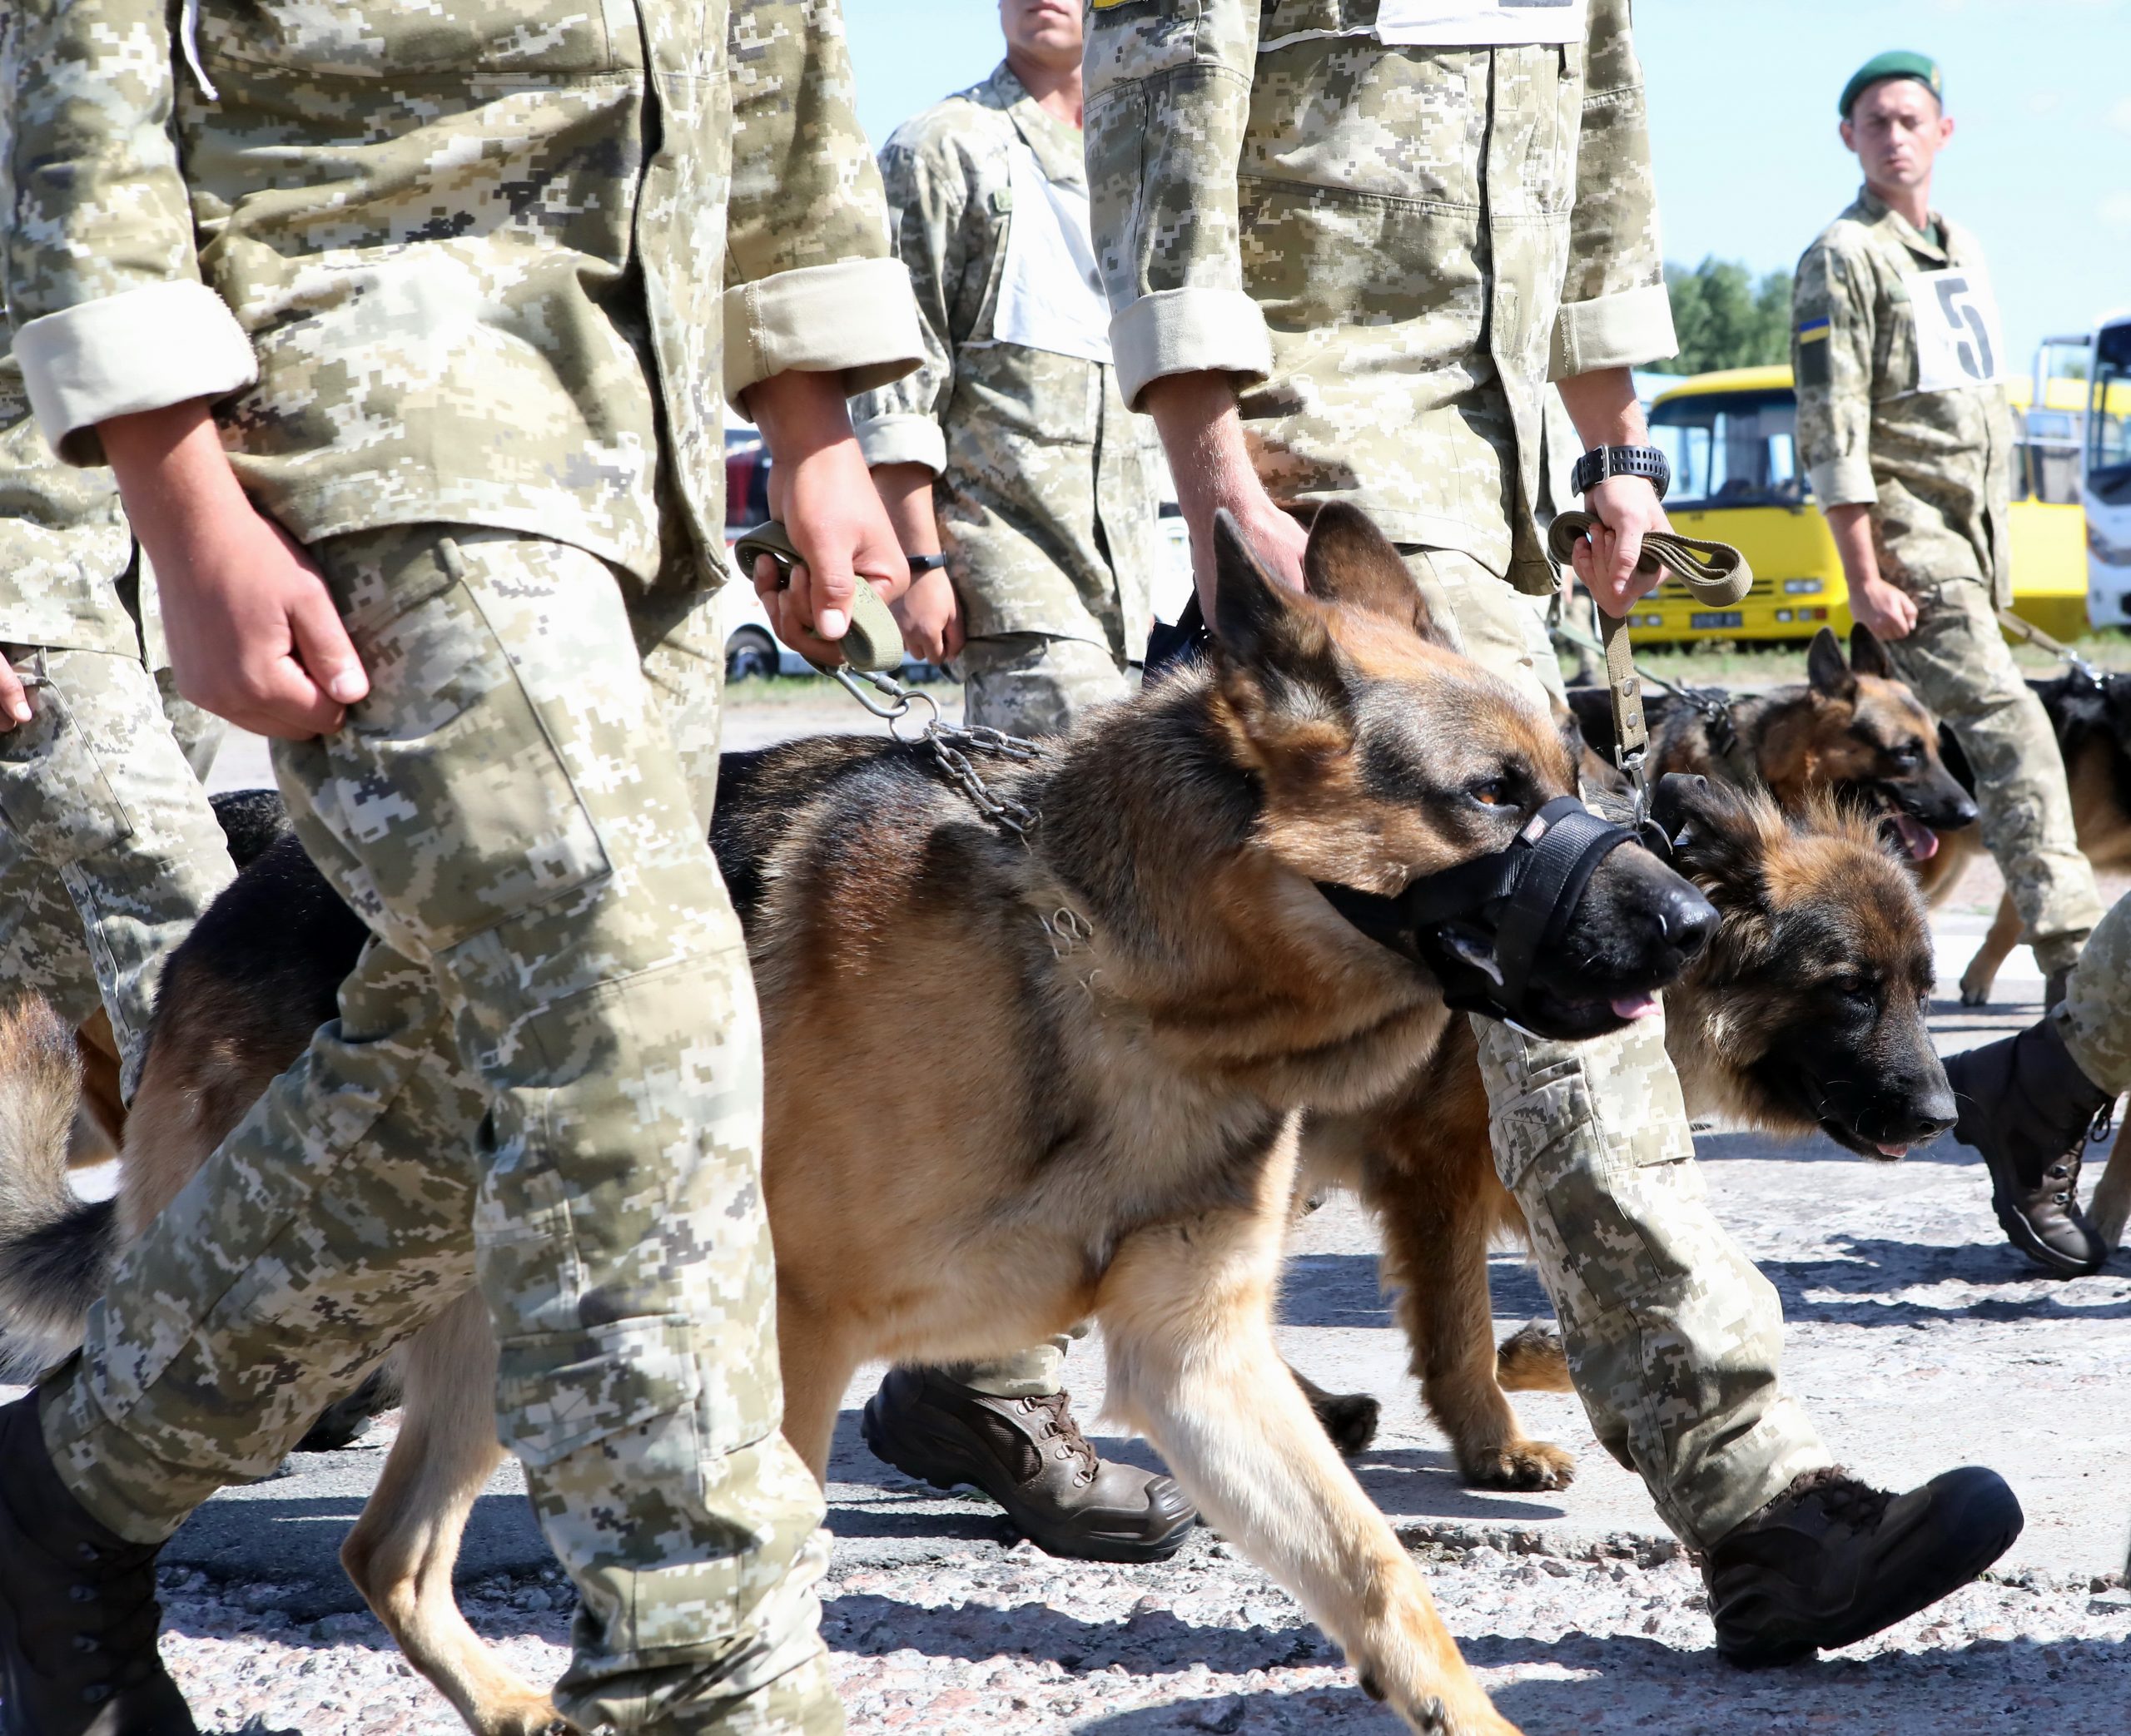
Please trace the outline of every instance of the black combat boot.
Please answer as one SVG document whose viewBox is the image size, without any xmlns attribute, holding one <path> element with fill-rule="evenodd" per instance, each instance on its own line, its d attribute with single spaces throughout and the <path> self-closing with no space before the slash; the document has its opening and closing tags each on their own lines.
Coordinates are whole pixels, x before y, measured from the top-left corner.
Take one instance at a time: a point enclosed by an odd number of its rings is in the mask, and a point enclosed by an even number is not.
<svg viewBox="0 0 2131 1736">
<path fill-rule="evenodd" d="M 2014 1246 L 2054 1275 L 2069 1277 L 2099 1271 L 2109 1252 L 2078 1206 L 2078 1182 L 2089 1130 L 2104 1125 L 2114 1098 L 2087 1077 L 2067 1049 L 2054 1020 L 2047 1017 L 2014 1035 L 1952 1056 L 1945 1063 L 1959 1112 L 1953 1137 L 1981 1153 L 1991 1176 L 1994 1214 Z"/>
<path fill-rule="evenodd" d="M 1994 1471 L 1965 1466 L 1900 1496 L 1876 1490 L 1832 1467 L 1801 1476 L 1776 1500 L 1729 1533 L 1710 1550 L 1704 1570 L 1719 1652 L 1742 1669 L 1781 1664 L 1855 1642 L 1915 1613 L 1975 1578 L 2011 1545 L 2024 1525 L 2024 1515 L 2012 1490 Z"/>
<path fill-rule="evenodd" d="M 972 1484 L 998 1502 L 1023 1535 L 1051 1555 L 1130 1564 L 1163 1560 L 1176 1553 L 1196 1521 L 1196 1511 L 1171 1477 L 1101 1461 L 1078 1428 L 1065 1392 L 1042 1397 L 1000 1398 L 978 1392 L 931 1367 L 892 1370 L 862 1412 L 862 1437 L 873 1454 L 906 1474 L 942 1488 Z"/>
<path fill-rule="evenodd" d="M 156 1560 L 160 1547 L 133 1544 L 108 1530 L 81 1507 L 55 1472 L 42 1441 L 33 1393 L 0 1407 L 0 1731 L 6 1736 L 197 1736 L 196 1725 L 158 1654 Z"/>
</svg>

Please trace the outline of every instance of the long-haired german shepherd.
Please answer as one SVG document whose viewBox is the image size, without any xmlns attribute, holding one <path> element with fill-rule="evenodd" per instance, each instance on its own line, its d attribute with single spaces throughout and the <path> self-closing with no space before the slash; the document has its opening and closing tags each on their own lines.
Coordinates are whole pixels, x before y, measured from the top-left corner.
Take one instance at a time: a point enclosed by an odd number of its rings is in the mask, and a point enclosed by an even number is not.
<svg viewBox="0 0 2131 1736">
<path fill-rule="evenodd" d="M 1925 1022 L 1935 959 L 1923 901 L 1910 873 L 1889 851 L 1870 818 L 1822 794 L 1788 820 L 1761 791 L 1675 773 L 1659 782 L 1652 811 L 1674 843 L 1673 862 L 1710 897 L 1722 919 L 1715 937 L 1666 997 L 1667 1039 L 1690 1113 L 1792 1138 L 1821 1131 L 1855 1153 L 1895 1158 L 1953 1124 L 1955 1105 Z M 1524 1218 L 1498 1178 L 1489 1148 L 1487 1106 L 1469 1027 L 1455 1028 L 1403 1094 L 1363 1112 L 1310 1117 L 1303 1145 L 1305 1184 L 1341 1183 L 1357 1190 L 1384 1228 L 1384 1267 L 1428 1410 L 1450 1439 L 1463 1476 L 1479 1487 L 1554 1488 L 1570 1481 L 1574 1460 L 1559 1447 L 1527 1437 L 1503 1390 L 1569 1390 L 1561 1347 L 1552 1334 L 1528 1329 L 1496 1351 L 1486 1270 L 1487 1248 L 1498 1234 L 1524 1239 Z M 1330 1395 L 1303 1381 L 1328 1432 L 1349 1454 L 1367 1445 L 1378 1408 L 1367 1395 Z"/>
<path fill-rule="evenodd" d="M 1860 623 L 1852 628 L 1848 660 L 1832 630 L 1823 627 L 1808 647 L 1806 682 L 1747 695 L 1706 693 L 1703 704 L 1661 695 L 1649 703 L 1651 777 L 1686 771 L 1768 789 L 1786 814 L 1800 814 L 1812 795 L 1826 791 L 1876 818 L 1910 859 L 1928 899 L 1945 895 L 1955 876 L 1937 860 L 1944 836 L 1971 828 L 1979 811 L 1972 796 L 1949 767 L 1940 722 L 1896 673 L 1880 640 Z M 1567 695 L 1577 723 L 1596 754 L 1610 760 L 1614 737 L 1608 688 L 1573 687 Z"/>
<path fill-rule="evenodd" d="M 1428 972 L 1342 916 L 1320 884 L 1382 894 L 1510 846 L 1540 806 L 1576 789 L 1569 756 L 1552 723 L 1448 646 L 1393 548 L 1359 512 L 1327 507 L 1310 530 L 1307 597 L 1277 586 L 1224 518 L 1217 526 L 1218 636 L 1209 659 L 1090 721 L 1031 767 L 1000 769 L 996 784 L 1042 817 L 1026 845 L 985 822 L 919 746 L 819 739 L 728 759 L 713 842 L 747 927 L 767 1039 L 764 1183 L 776 1252 L 787 1435 L 819 1475 L 842 1393 L 865 1360 L 951 1361 L 998 1353 L 1094 1317 L 1104 1328 L 1112 1409 L 1149 1436 L 1202 1513 L 1309 1609 L 1377 1694 L 1418 1731 L 1508 1732 L 1456 1653 L 1415 1567 L 1339 1460 L 1274 1351 L 1270 1324 L 1305 1110 L 1352 1114 L 1408 1090 L 1459 1019 Z M 313 955 L 288 907 L 301 855 L 278 846 L 241 876 L 170 964 L 150 1057 L 127 1128 L 121 1234 L 147 1221 L 302 1044 L 360 942 Z M 408 1656 L 485 1734 L 546 1729 L 547 1702 L 497 1669 L 456 1613 L 449 1575 L 466 1510 L 494 1463 L 492 1343 L 478 1298 L 469 1293 L 405 1347 L 403 1430 L 342 1559 Z M 1678 980 L 1710 913 L 1691 885 L 1637 845 L 1607 852 L 1532 980 L 1547 1023 L 1596 1034 L 1622 1022 L 1616 1011 Z M 275 976 L 241 937 L 267 935 L 296 976 Z M 42 1084 L 63 1098 L 73 1064 L 59 1042 Z M 27 1112 L 15 1117 L 27 1158 L 51 1127 Z"/>
</svg>

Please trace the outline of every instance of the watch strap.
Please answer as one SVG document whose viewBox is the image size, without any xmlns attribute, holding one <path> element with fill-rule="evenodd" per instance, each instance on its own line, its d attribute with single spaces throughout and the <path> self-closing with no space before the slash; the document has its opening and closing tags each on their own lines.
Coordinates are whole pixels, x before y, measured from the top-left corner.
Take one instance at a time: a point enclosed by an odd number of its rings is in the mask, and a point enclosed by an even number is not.
<svg viewBox="0 0 2131 1736">
<path fill-rule="evenodd" d="M 1609 478 L 1622 475 L 1639 476 L 1652 482 L 1661 500 L 1668 490 L 1671 476 L 1670 462 L 1661 449 L 1648 445 L 1603 446 L 1590 449 L 1579 458 L 1571 475 L 1572 491 L 1581 495 Z"/>
</svg>

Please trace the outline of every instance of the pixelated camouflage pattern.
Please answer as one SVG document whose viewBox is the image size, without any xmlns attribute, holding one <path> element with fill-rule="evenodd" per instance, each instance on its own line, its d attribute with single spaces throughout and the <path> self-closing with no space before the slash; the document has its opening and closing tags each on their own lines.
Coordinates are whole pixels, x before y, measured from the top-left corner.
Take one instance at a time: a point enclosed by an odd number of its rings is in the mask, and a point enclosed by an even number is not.
<svg viewBox="0 0 2131 1736">
<path fill-rule="evenodd" d="M 42 992 L 73 1024 L 87 1019 L 102 998 L 120 1048 L 122 1093 L 130 1098 L 144 1056 L 156 989 L 166 958 L 236 871 L 206 795 L 162 714 L 157 686 L 136 654 L 1 646 L 17 670 L 42 680 L 27 689 L 32 719 L 0 734 L 0 993 Z"/>
<path fill-rule="evenodd" d="M 355 529 L 439 520 L 512 528 L 568 539 L 653 582 L 661 569 L 656 479 L 672 490 L 695 548 L 689 583 L 723 582 L 721 300 L 728 282 L 885 251 L 876 171 L 858 122 L 835 0 L 647 0 L 591 9 L 554 0 L 443 0 L 423 6 L 320 7 L 302 0 L 200 0 L 196 42 L 215 100 L 177 58 L 166 0 L 11 0 L 0 47 L 0 104 L 11 111 L 12 221 L 5 226 L 5 295 L 17 323 L 134 288 L 205 276 L 254 341 L 259 383 L 217 408 L 236 469 L 259 503 L 302 542 Z"/>
<path fill-rule="evenodd" d="M 673 683 L 703 641 L 698 616 L 629 616 L 620 574 L 573 547 L 474 528 L 418 527 L 334 539 L 313 548 L 371 676 L 372 692 L 334 737 L 276 747 L 276 773 L 307 851 L 378 933 L 341 994 L 341 1010 L 118 1266 L 79 1363 L 47 1393 L 47 1435 L 69 1485 L 107 1524 L 152 1541 L 222 1482 L 267 1474 L 319 1409 L 391 1344 L 478 1282 L 499 1342 L 499 1436 L 524 1464 L 535 1513 L 580 1590 L 575 1656 L 557 1702 L 582 1727 L 661 1731 L 840 1729 L 821 1666 L 814 1584 L 826 1558 L 820 1490 L 782 1437 L 770 1247 L 760 1179 L 761 1039 L 741 932 L 717 872 L 678 742 L 713 735 L 716 684 Z"/>
<path fill-rule="evenodd" d="M 964 683 L 964 722 L 1031 738 L 1062 734 L 1092 707 L 1127 698 L 1135 686 L 1104 647 L 1081 640 L 1023 633 L 970 641 L 953 667 Z"/>
<path fill-rule="evenodd" d="M 1660 1013 L 1606 1037 L 1573 1044 L 1538 1039 L 1493 1021 L 1474 1019 L 1498 1171 L 1525 1213 L 1537 1269 L 1556 1310 L 1572 1376 L 1598 1440 L 1617 1461 L 1642 1476 L 1664 1522 L 1692 1547 L 1706 1548 L 1776 1495 L 1799 1474 L 1833 1462 L 1807 1415 L 1779 1382 L 1783 1322 L 1776 1290 L 1719 1224 L 1708 1204 Z M 1532 603 L 1451 556 L 1408 556 L 1423 592 L 1446 595 L 1463 650 L 1541 706 L 1561 677 Z"/>
<path fill-rule="evenodd" d="M 946 469 L 934 483 L 934 507 L 971 637 L 1039 633 L 1105 645 L 1117 662 L 1141 659 L 1152 615 L 1150 586 L 1158 558 L 1160 473 L 1153 425 L 1125 409 L 1110 365 L 995 339 L 994 323 L 1012 213 L 1009 154 L 1025 142 L 1051 181 L 1085 186 L 1081 133 L 1042 109 L 1003 62 L 986 80 L 921 112 L 897 129 L 880 156 L 897 251 L 912 273 L 926 352 L 919 370 L 852 402 L 862 440 L 898 417 L 933 421 L 946 438 Z"/>
<path fill-rule="evenodd" d="M 2071 1054 L 2088 1077 L 2105 1089 L 2119 1094 L 2131 1089 L 2131 895 L 2119 900 L 2097 924 L 2078 962 L 2069 972 L 2064 998 L 2053 1013 Z"/>
<path fill-rule="evenodd" d="M 1888 581 L 1915 593 L 1955 577 L 1983 579 L 2000 607 L 2012 602 L 2009 524 L 2013 449 L 2010 414 L 2002 385 L 1921 392 L 1908 281 L 1920 273 L 1958 265 L 1979 275 L 1986 270 L 1979 244 L 1962 228 L 1938 218 L 1946 243 L 1940 246 L 1866 190 L 1805 252 L 1794 275 L 1792 356 L 1798 402 L 1796 439 L 1801 470 L 1867 466 L 1877 500 L 1870 515 L 1880 571 Z M 1801 345 L 1798 329 L 1827 320 L 1828 338 Z"/>
<path fill-rule="evenodd" d="M 1910 635 L 1885 643 L 1897 672 L 1956 734 L 1975 772 L 1981 841 L 1996 861 L 2045 974 L 2069 965 L 2103 910 L 2092 866 L 2080 850 L 2060 751 L 2047 713 L 2029 686 L 2003 640 L 1991 595 L 1977 578 L 1958 578 L 1908 586 L 1919 603 L 1917 625 Z"/>
<path fill-rule="evenodd" d="M 1592 0 L 1585 43 L 1454 51 L 1388 47 L 1362 33 L 1376 17 L 1372 0 L 1125 0 L 1090 14 L 1086 126 L 1098 251 L 1113 309 L 1184 287 L 1247 291 L 1270 326 L 1272 375 L 1241 398 L 1259 474 L 1279 501 L 1349 500 L 1366 508 L 1396 543 L 1463 552 L 1522 589 L 1548 593 L 1555 583 L 1536 525 L 1544 387 L 1562 306 L 1662 284 L 1640 67 L 1631 44 L 1627 0 Z"/>
</svg>

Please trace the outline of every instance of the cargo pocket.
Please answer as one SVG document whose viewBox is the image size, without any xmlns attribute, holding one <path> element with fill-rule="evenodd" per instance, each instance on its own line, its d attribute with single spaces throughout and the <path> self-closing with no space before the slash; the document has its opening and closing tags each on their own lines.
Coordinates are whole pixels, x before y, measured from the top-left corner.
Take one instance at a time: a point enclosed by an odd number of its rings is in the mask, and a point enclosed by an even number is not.
<svg viewBox="0 0 2131 1736">
<path fill-rule="evenodd" d="M 38 860 L 58 869 L 112 849 L 134 835 L 134 826 L 104 770 L 103 761 L 58 687 L 48 682 L 43 651 L 13 645 L 2 648 L 19 672 L 38 682 L 23 683 L 32 715 L 30 721 L 0 734 L 0 820 Z"/>
<path fill-rule="evenodd" d="M 342 731 L 282 762 L 304 788 L 310 810 L 299 830 L 322 829 L 325 848 L 312 850 L 345 895 L 395 947 L 413 958 L 431 958 L 502 922 L 609 873 L 609 857 L 553 735 L 469 586 L 461 578 L 380 625 L 350 618 L 349 626 L 373 681 L 373 695 L 354 709 Z"/>
</svg>

